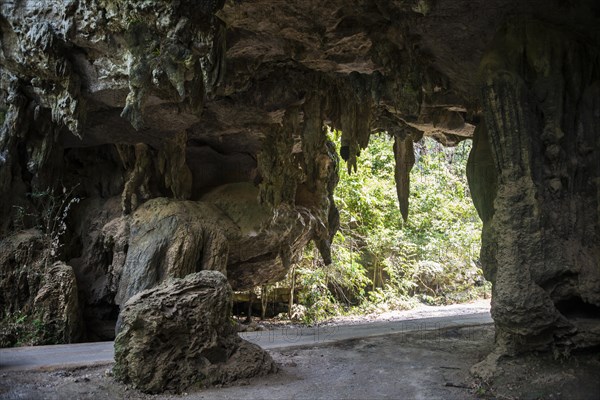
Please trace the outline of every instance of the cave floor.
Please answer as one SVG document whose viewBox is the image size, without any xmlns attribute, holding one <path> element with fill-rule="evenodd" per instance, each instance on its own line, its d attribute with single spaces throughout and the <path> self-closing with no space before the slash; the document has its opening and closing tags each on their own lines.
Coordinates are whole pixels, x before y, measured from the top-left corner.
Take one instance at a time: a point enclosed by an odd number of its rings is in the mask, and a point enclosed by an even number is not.
<svg viewBox="0 0 600 400">
<path fill-rule="evenodd" d="M 206 389 L 195 389 L 180 395 L 146 395 L 114 381 L 110 373 L 111 365 L 45 370 L 0 372 L 0 398 L 5 399 L 274 399 L 315 399 L 319 398 L 362 399 L 457 399 L 482 398 L 515 399 L 600 399 L 600 358 L 598 353 L 583 353 L 557 359 L 551 355 L 530 355 L 522 358 L 502 360 L 496 376 L 489 382 L 475 380 L 469 373 L 470 366 L 483 359 L 492 349 L 494 333 L 493 324 L 476 326 L 414 332 L 341 341 L 336 343 L 269 350 L 281 368 L 277 374 L 241 381 L 232 386 Z"/>
</svg>

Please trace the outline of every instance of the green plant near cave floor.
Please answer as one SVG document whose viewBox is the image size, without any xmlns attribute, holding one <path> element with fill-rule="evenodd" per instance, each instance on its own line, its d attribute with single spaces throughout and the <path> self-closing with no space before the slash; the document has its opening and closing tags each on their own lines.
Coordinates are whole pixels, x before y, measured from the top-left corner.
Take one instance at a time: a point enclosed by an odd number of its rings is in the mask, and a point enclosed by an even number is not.
<svg viewBox="0 0 600 400">
<path fill-rule="evenodd" d="M 27 346 L 55 344 L 60 342 L 58 338 L 54 337 L 50 334 L 51 330 L 46 326 L 39 315 L 35 314 L 28 314 L 18 311 L 14 313 L 7 313 L 4 318 L 0 321 L 0 348 L 19 346 Z"/>
<path fill-rule="evenodd" d="M 332 247 L 333 263 L 327 266 L 323 265 L 314 246 L 308 248 L 303 259 L 297 267 L 296 274 L 296 284 L 299 289 L 298 302 L 306 307 L 302 319 L 307 323 L 312 323 L 326 318 L 330 316 L 344 313 L 345 309 L 362 301 L 365 295 L 365 290 L 371 282 L 366 271 L 359 261 L 357 252 L 353 252 L 351 246 L 345 244 L 345 238 L 342 233 L 338 232 Z"/>
<path fill-rule="evenodd" d="M 360 154 L 357 172 L 349 176 L 344 167 L 340 169 L 340 182 L 334 196 L 340 210 L 340 229 L 332 244 L 333 262 L 329 267 L 321 264 L 313 248 L 309 248 L 297 269 L 298 301 L 306 307 L 305 322 L 314 322 L 336 314 L 347 312 L 370 312 L 409 307 L 419 301 L 431 304 L 444 304 L 470 300 L 486 294 L 490 285 L 484 281 L 478 262 L 480 244 L 481 222 L 472 203 L 466 180 L 466 163 L 471 145 L 471 141 L 464 141 L 454 148 L 443 147 L 432 139 L 426 138 L 415 144 L 416 164 L 411 173 L 410 215 L 407 223 L 403 222 L 398 205 L 394 179 L 393 139 L 386 135 L 372 135 L 369 147 Z M 334 132 L 331 138 L 339 145 L 339 133 Z"/>
</svg>

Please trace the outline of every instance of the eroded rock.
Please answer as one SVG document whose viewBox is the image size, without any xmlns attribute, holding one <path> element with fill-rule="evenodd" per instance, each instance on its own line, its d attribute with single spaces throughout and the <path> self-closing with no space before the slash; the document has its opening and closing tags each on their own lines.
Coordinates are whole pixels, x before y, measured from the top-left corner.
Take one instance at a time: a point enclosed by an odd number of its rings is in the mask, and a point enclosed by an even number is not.
<svg viewBox="0 0 600 400">
<path fill-rule="evenodd" d="M 215 270 L 227 275 L 232 286 L 237 290 L 248 289 L 262 283 L 274 283 L 284 277 L 293 261 L 297 259 L 317 228 L 317 221 L 306 208 L 294 209 L 286 205 L 281 205 L 273 212 L 258 203 L 258 190 L 249 184 L 233 184 L 223 186 L 207 194 L 199 201 L 180 201 L 164 198 L 154 199 L 145 203 L 130 217 L 124 217 L 110 224 L 127 224 L 128 236 L 117 237 L 111 242 L 126 241 L 128 249 L 122 268 L 117 266 L 119 284 L 115 298 L 116 304 L 123 304 L 133 295 L 143 290 L 150 288 L 168 278 L 182 278 L 189 274 L 203 270 Z"/>
<path fill-rule="evenodd" d="M 270 356 L 257 346 L 239 338 L 233 322 L 230 318 L 232 303 L 232 291 L 224 275 L 216 271 L 203 271 L 189 275 L 182 279 L 172 279 L 154 288 L 140 293 L 130 299 L 122 311 L 122 329 L 115 341 L 115 364 L 114 371 L 116 378 L 130 384 L 145 392 L 156 393 L 166 390 L 179 392 L 190 387 L 202 387 L 215 384 L 224 384 L 238 379 L 267 374 L 275 371 L 276 367 Z"/>
<path fill-rule="evenodd" d="M 47 236 L 36 230 L 28 230 L 19 232 L 0 241 L 0 246 L 3 250 L 0 255 L 0 316 L 3 325 L 0 331 L 0 343 L 4 346 L 12 346 L 24 340 L 26 344 L 44 344 L 73 343 L 82 338 L 84 332 L 76 279 L 72 267 L 61 262 L 52 262 Z M 21 331 L 21 337 L 14 330 Z"/>
<path fill-rule="evenodd" d="M 124 304 L 130 297 L 139 292 L 150 288 L 167 278 L 182 278 L 189 274 L 203 269 L 220 271 L 225 274 L 228 251 L 228 243 L 224 234 L 226 221 L 218 227 L 218 210 L 207 204 L 176 201 L 160 198 L 147 202 L 134 213 L 132 217 L 125 222 L 129 224 L 129 237 L 125 238 L 129 247 L 120 278 L 115 300 L 117 304 Z"/>
<path fill-rule="evenodd" d="M 600 311 L 600 232 L 597 183 L 600 175 L 600 143 L 597 139 L 597 127 L 600 122 L 600 69 L 597 45 L 592 45 L 571 33 L 539 21 L 516 18 L 509 21 L 499 33 L 492 47 L 482 62 L 482 98 L 486 123 L 478 137 L 478 141 L 489 140 L 489 144 L 476 142 L 476 154 L 470 158 L 471 168 L 479 169 L 472 178 L 476 205 L 484 222 L 482 259 L 486 275 L 494 283 L 492 312 L 498 331 L 498 341 L 509 353 L 552 345 L 571 347 L 600 344 L 600 328 L 597 323 Z M 496 171 L 490 171 L 491 159 Z"/>
<path fill-rule="evenodd" d="M 44 250 L 44 241 L 40 231 L 34 229 L 20 232 L 5 238 L 0 242 L 3 250 L 0 254 L 0 284 L 2 288 L 0 292 L 0 312 L 7 313 L 14 313 L 18 311 L 32 312 L 34 298 L 42 284 L 42 279 L 45 267 Z"/>
<path fill-rule="evenodd" d="M 83 325 L 79 301 L 78 288 L 74 272 L 72 267 L 62 262 L 55 262 L 45 273 L 43 285 L 38 292 L 34 300 L 34 305 L 40 318 L 40 322 L 43 326 L 43 341 L 49 343 L 76 343 L 83 335 Z"/>
</svg>

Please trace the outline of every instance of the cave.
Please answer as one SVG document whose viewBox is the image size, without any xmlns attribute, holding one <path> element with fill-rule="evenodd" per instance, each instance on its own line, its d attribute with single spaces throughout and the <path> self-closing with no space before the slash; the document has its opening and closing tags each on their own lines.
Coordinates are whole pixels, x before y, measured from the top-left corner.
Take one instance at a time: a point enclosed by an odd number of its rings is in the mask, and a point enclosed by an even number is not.
<svg viewBox="0 0 600 400">
<path fill-rule="evenodd" d="M 221 272 L 235 291 L 281 280 L 311 240 L 326 263 L 331 262 L 330 245 L 340 219 L 333 197 L 340 167 L 352 170 L 373 133 L 386 132 L 394 137 L 397 195 L 404 219 L 410 217 L 410 171 L 414 163 L 413 143 L 428 135 L 446 146 L 473 139 L 467 172 L 474 204 L 483 222 L 481 260 L 486 279 L 493 283 L 492 306 L 498 351 L 509 354 L 560 347 L 576 349 L 599 346 L 600 259 L 600 4 L 596 1 L 441 0 L 373 1 L 187 1 L 79 1 L 1 2 L 0 13 L 0 314 L 20 310 L 53 322 L 53 339 L 64 342 L 109 338 L 116 312 L 135 296 L 169 280 L 208 271 Z M 326 136 L 327 125 L 341 131 L 343 151 L 337 155 Z M 574 321 L 583 313 L 586 324 Z"/>
</svg>

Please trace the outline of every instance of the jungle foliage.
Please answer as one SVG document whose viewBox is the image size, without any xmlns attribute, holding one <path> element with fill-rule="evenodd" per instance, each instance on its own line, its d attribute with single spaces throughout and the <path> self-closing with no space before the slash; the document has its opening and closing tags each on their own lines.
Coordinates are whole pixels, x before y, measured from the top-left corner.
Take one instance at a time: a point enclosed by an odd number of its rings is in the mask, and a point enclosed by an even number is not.
<svg viewBox="0 0 600 400">
<path fill-rule="evenodd" d="M 407 308 L 417 303 L 444 304 L 465 301 L 485 295 L 489 290 L 489 284 L 484 281 L 478 262 L 480 243 L 481 223 L 471 200 L 465 172 L 471 141 L 464 141 L 455 147 L 444 147 L 428 137 L 415 144 L 416 163 L 411 173 L 410 213 L 407 224 L 403 222 L 398 205 L 394 179 L 393 139 L 386 134 L 372 135 L 368 149 L 362 152 L 358 162 L 358 171 L 349 175 L 342 164 L 340 168 L 340 180 L 335 195 L 340 212 L 341 226 L 332 246 L 333 262 L 329 267 L 322 264 L 314 248 L 309 248 L 302 262 L 295 267 L 295 283 L 298 292 L 297 299 L 303 312 L 299 315 L 307 322 L 314 322 L 335 314 L 379 312 L 391 309 Z M 339 150 L 339 133 L 333 131 L 331 135 Z"/>
</svg>

